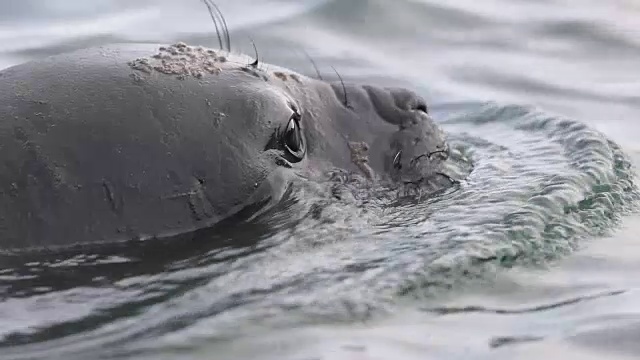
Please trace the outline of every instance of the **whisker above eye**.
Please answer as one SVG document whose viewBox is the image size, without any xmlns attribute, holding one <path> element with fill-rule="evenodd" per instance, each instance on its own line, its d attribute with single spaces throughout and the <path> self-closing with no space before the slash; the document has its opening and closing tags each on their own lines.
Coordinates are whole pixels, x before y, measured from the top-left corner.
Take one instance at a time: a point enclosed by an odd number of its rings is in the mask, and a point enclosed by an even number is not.
<svg viewBox="0 0 640 360">
<path fill-rule="evenodd" d="M 351 109 L 351 107 L 348 100 L 347 93 L 347 89 L 343 80 L 341 76 L 336 69 L 332 66 L 332 68 L 338 77 L 341 83 L 344 95 L 344 103 L 343 103 L 345 107 Z"/>
<path fill-rule="evenodd" d="M 227 47 L 227 51 L 231 52 L 230 41 L 230 37 L 228 27 L 226 21 L 219 8 L 212 0 L 202 0 L 207 8 L 213 22 L 219 42 L 220 49 L 224 50 L 222 38 L 221 31 L 218 25 L 218 20 L 222 21 L 221 22 L 222 32 L 224 36 Z"/>
</svg>

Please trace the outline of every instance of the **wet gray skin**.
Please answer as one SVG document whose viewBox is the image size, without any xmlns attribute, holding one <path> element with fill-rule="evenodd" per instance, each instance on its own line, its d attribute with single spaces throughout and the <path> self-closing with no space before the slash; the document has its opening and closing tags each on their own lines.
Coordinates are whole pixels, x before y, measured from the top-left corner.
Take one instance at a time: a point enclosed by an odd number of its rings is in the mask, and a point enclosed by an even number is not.
<svg viewBox="0 0 640 360">
<path fill-rule="evenodd" d="M 135 44 L 92 48 L 18 65 L 0 72 L 0 249 L 8 250 L 63 247 L 81 243 L 107 243 L 174 236 L 212 225 L 252 203 L 279 199 L 292 177 L 320 175 L 331 167 L 359 172 L 375 181 L 418 182 L 433 176 L 446 156 L 444 135 L 427 115 L 424 100 L 408 90 L 328 83 L 270 65 L 250 66 L 247 57 L 181 44 L 170 46 Z"/>
</svg>

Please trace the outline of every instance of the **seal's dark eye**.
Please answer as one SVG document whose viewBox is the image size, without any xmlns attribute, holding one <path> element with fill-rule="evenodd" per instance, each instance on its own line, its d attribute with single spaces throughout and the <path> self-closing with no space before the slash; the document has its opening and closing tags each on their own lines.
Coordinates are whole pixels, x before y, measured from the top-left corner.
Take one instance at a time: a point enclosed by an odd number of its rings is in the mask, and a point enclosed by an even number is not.
<svg viewBox="0 0 640 360">
<path fill-rule="evenodd" d="M 393 165 L 394 169 L 399 170 L 403 169 L 402 168 L 402 162 L 401 164 L 402 156 L 402 150 L 398 151 L 393 160 Z"/>
<path fill-rule="evenodd" d="M 305 140 L 300 127 L 299 121 L 300 117 L 298 113 L 293 113 L 295 114 L 291 117 L 283 134 L 282 139 L 285 149 L 295 158 L 299 161 L 304 157 L 306 150 L 305 144 Z"/>
</svg>

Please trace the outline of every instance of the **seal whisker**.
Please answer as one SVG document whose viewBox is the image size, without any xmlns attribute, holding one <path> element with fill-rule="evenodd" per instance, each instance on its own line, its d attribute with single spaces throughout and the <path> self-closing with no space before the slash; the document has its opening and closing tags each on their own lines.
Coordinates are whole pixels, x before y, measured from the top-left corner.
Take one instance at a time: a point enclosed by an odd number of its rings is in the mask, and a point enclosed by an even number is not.
<svg viewBox="0 0 640 360">
<path fill-rule="evenodd" d="M 332 66 L 332 68 L 338 77 L 341 83 L 343 89 L 344 95 L 344 106 L 350 109 L 352 109 L 348 102 L 347 91 L 345 84 L 342 78 L 336 69 Z"/>
<path fill-rule="evenodd" d="M 220 49 L 224 50 L 222 38 L 218 24 L 218 20 L 220 20 L 222 29 L 227 47 L 227 51 L 231 52 L 230 37 L 226 21 L 219 8 L 212 0 L 202 0 L 208 10 L 215 27 L 219 42 Z"/>
<path fill-rule="evenodd" d="M 249 37 L 250 42 L 251 41 L 256 57 L 255 56 L 255 61 L 248 65 L 254 68 L 257 68 L 259 64 L 259 57 L 256 45 L 255 44 L 255 43 L 251 37 Z"/>
<path fill-rule="evenodd" d="M 320 80 L 324 80 L 322 77 L 320 72 L 315 62 L 311 56 L 304 50 L 303 51 L 303 52 L 307 58 L 311 63 L 315 70 L 318 78 Z"/>
<path fill-rule="evenodd" d="M 206 0 L 202 0 L 209 12 L 211 18 L 214 24 L 214 25 L 219 42 L 219 45 L 220 49 L 223 49 L 222 36 L 221 38 L 220 32 L 220 28 L 219 30 L 217 19 L 215 15 L 212 7 L 210 3 Z"/>
<path fill-rule="evenodd" d="M 230 35 L 226 21 L 220 10 L 217 5 L 210 0 L 218 12 L 219 16 L 222 21 L 223 26 L 226 39 L 227 46 L 227 50 L 231 53 Z"/>
</svg>

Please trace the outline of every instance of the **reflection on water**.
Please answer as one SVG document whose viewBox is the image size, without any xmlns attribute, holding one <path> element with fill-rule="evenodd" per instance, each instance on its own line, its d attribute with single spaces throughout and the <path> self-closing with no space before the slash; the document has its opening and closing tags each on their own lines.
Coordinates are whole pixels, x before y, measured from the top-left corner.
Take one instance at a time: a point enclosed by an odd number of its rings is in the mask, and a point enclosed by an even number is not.
<svg viewBox="0 0 640 360">
<path fill-rule="evenodd" d="M 14 263 L 0 273 L 0 337 L 3 359 L 50 358 L 210 358 L 256 359 L 497 358 L 533 359 L 541 356 L 577 358 L 636 358 L 638 353 L 638 284 L 632 277 L 640 255 L 635 239 L 640 218 L 628 214 L 637 204 L 634 167 L 640 165 L 638 80 L 640 45 L 640 7 L 636 1 L 582 2 L 580 6 L 564 0 L 540 2 L 493 0 L 481 2 L 413 0 L 395 1 L 222 1 L 218 1 L 232 30 L 233 49 L 251 51 L 250 35 L 265 61 L 316 74 L 303 51 L 308 51 L 328 79 L 333 65 L 348 80 L 407 86 L 420 90 L 450 136 L 455 162 L 450 171 L 462 180 L 460 186 L 427 201 L 401 203 L 351 184 L 342 201 L 327 201 L 325 184 L 301 184 L 298 192 L 278 209 L 244 228 L 201 235 L 210 242 L 170 244 L 121 254 L 98 254 Z M 0 15 L 0 67 L 80 47 L 112 42 L 184 40 L 211 46 L 217 45 L 207 13 L 198 1 L 25 1 L 3 2 Z"/>
</svg>

